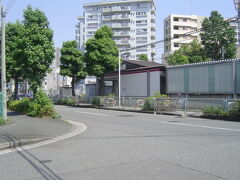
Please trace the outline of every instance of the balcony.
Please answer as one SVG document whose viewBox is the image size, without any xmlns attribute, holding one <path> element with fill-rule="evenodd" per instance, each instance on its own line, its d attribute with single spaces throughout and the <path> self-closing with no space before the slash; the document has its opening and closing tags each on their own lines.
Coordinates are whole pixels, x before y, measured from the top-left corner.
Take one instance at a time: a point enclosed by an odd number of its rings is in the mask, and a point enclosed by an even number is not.
<svg viewBox="0 0 240 180">
<path fill-rule="evenodd" d="M 116 37 L 117 36 L 130 36 L 130 33 L 128 32 L 114 32 L 114 35 L 112 35 Z"/>
<path fill-rule="evenodd" d="M 111 24 L 110 27 L 113 28 L 130 28 L 130 27 L 129 23 L 114 23 L 116 24 Z"/>
<path fill-rule="evenodd" d="M 126 12 L 131 10 L 132 9 L 128 6 L 123 6 L 121 7 L 104 8 L 103 10 L 103 13 L 118 12 Z"/>
<path fill-rule="evenodd" d="M 128 20 L 131 18 L 127 15 L 114 15 L 110 16 L 103 16 L 103 21 L 107 21 L 118 20 Z"/>
<path fill-rule="evenodd" d="M 115 40 L 116 44 L 119 45 L 129 45 L 130 43 L 130 41 L 128 40 Z"/>
</svg>

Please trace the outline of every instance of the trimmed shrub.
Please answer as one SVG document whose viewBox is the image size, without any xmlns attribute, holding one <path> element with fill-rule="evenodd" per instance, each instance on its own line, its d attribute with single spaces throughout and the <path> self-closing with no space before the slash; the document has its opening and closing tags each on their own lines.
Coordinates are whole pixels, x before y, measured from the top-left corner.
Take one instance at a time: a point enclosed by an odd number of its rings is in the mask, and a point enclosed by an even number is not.
<svg viewBox="0 0 240 180">
<path fill-rule="evenodd" d="M 145 111 L 154 111 L 154 97 L 147 97 L 144 102 L 144 104 L 142 110 Z"/>
<path fill-rule="evenodd" d="M 100 107 L 101 105 L 100 101 L 101 97 L 102 96 L 95 96 L 92 100 L 92 104 L 96 107 Z"/>
<path fill-rule="evenodd" d="M 41 89 L 40 91 L 38 91 L 33 99 L 25 98 L 24 98 L 21 100 L 12 100 L 8 102 L 8 108 L 14 111 L 21 113 L 26 114 L 33 117 L 45 117 L 43 116 L 52 117 L 57 117 L 57 114 L 54 109 L 52 101 L 49 98 Z"/>
<path fill-rule="evenodd" d="M 204 108 L 203 111 L 203 115 L 205 116 L 220 117 L 225 117 L 229 116 L 229 112 L 228 111 L 224 111 L 224 109 L 220 107 L 208 106 Z"/>
<path fill-rule="evenodd" d="M 236 100 L 236 104 L 235 102 L 231 111 L 230 109 L 230 112 L 231 116 L 236 117 L 240 117 L 240 100 L 239 100 L 237 102 Z"/>
<path fill-rule="evenodd" d="M 161 93 L 157 91 L 157 92 L 154 93 L 154 97 L 159 98 L 169 98 L 169 96 L 165 94 L 161 94 Z"/>
</svg>

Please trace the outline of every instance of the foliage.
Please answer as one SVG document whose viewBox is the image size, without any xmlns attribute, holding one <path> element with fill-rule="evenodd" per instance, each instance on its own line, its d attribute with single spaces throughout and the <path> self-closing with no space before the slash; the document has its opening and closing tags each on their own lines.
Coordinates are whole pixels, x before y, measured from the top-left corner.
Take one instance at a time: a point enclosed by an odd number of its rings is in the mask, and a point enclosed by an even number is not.
<svg viewBox="0 0 240 180">
<path fill-rule="evenodd" d="M 6 124 L 6 121 L 2 118 L 0 118 L 0 125 Z"/>
<path fill-rule="evenodd" d="M 225 111 L 224 110 L 224 109 L 220 107 L 208 106 L 203 109 L 203 114 L 204 116 L 219 117 L 225 117 L 229 116 L 229 112 Z"/>
<path fill-rule="evenodd" d="M 159 98 L 169 98 L 169 96 L 165 94 L 162 94 L 158 91 L 154 93 L 154 97 Z"/>
<path fill-rule="evenodd" d="M 8 23 L 6 26 L 6 74 L 8 83 L 12 78 L 15 82 L 14 92 L 14 97 L 16 100 L 18 93 L 18 87 L 19 81 L 23 79 L 25 71 L 24 70 L 24 61 L 22 61 L 21 56 L 21 49 L 19 49 L 21 40 L 22 40 L 24 33 L 24 29 L 25 31 L 23 24 L 18 21 L 15 23 Z"/>
<path fill-rule="evenodd" d="M 171 65 L 179 65 L 183 64 L 194 63 L 206 61 L 208 60 L 205 55 L 204 51 L 201 45 L 197 40 L 193 40 L 189 45 L 184 45 L 179 48 L 179 50 L 177 50 L 172 54 L 168 57 L 168 63 Z"/>
<path fill-rule="evenodd" d="M 234 117 L 240 117 L 240 100 L 236 101 L 236 103 L 234 103 L 233 107 L 230 111 L 230 114 Z"/>
<path fill-rule="evenodd" d="M 202 24 L 203 31 L 204 32 L 200 34 L 202 42 L 205 51 L 207 56 L 208 57 L 212 59 L 221 59 L 222 55 L 222 46 L 224 49 L 224 57 L 227 59 L 234 58 L 236 54 L 236 47 L 235 45 L 236 41 L 235 34 L 236 34 L 234 29 L 230 26 L 229 22 L 225 21 L 223 17 L 217 12 L 219 11 L 213 11 L 212 10 L 210 18 L 205 18 Z"/>
<path fill-rule="evenodd" d="M 141 54 L 139 57 L 140 60 L 144 61 L 148 61 L 148 56 L 145 54 Z"/>
<path fill-rule="evenodd" d="M 60 98 L 56 104 L 65 105 L 67 105 L 71 106 L 75 104 L 73 99 L 71 98 L 61 98 L 61 100 Z"/>
<path fill-rule="evenodd" d="M 101 105 L 100 101 L 101 97 L 102 96 L 95 96 L 92 100 L 92 104 L 96 107 L 100 107 Z"/>
<path fill-rule="evenodd" d="M 14 111 L 29 115 L 29 116 L 38 117 L 45 117 L 43 116 L 52 117 L 56 117 L 57 114 L 56 113 L 53 106 L 52 102 L 45 93 L 41 90 L 37 92 L 34 98 L 35 99 L 24 98 L 21 100 L 13 100 L 8 102 L 8 108 Z"/>
<path fill-rule="evenodd" d="M 107 27 L 108 26 L 104 26 L 98 30 L 97 31 L 94 38 L 90 39 L 86 42 L 86 47 L 85 49 L 86 51 L 84 55 L 84 60 L 86 64 L 86 68 L 89 75 L 97 76 L 100 83 L 99 94 L 100 95 L 104 95 L 103 88 L 104 90 L 104 74 L 110 72 L 115 71 L 118 66 L 118 54 L 119 52 L 117 47 L 115 41 L 112 40 L 112 36 L 113 34 L 111 28 Z"/>
<path fill-rule="evenodd" d="M 76 83 L 82 79 L 84 79 L 86 75 L 85 66 L 83 60 L 83 55 L 80 50 L 76 49 L 78 45 L 76 41 L 68 41 L 63 43 L 63 46 L 61 50 L 61 63 L 60 67 L 61 69 L 60 74 L 64 76 L 68 76 L 72 78 L 72 96 L 75 96 L 75 93 L 74 89 L 75 83 Z"/>
<path fill-rule="evenodd" d="M 147 97 L 144 102 L 144 104 L 142 110 L 145 111 L 154 111 L 154 97 Z"/>
<path fill-rule="evenodd" d="M 24 12 L 24 18 L 23 23 L 24 29 L 24 36 L 19 44 L 17 48 L 19 51 L 19 56 L 21 60 L 24 65 L 25 78 L 30 82 L 31 88 L 35 94 L 37 90 L 42 84 L 47 72 L 50 72 L 50 66 L 54 57 L 53 36 L 53 31 L 49 27 L 49 23 L 44 13 L 38 9 L 34 9 L 29 5 Z"/>
<path fill-rule="evenodd" d="M 22 113 L 26 114 L 28 113 L 30 100 L 29 98 L 24 98 L 20 100 L 12 100 L 8 102 L 8 108 L 11 110 Z"/>
</svg>

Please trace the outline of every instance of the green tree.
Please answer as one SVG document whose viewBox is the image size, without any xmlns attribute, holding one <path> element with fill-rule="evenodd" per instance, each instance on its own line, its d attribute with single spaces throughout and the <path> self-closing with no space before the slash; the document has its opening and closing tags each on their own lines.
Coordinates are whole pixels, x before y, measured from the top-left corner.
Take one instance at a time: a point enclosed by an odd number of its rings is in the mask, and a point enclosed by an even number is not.
<svg viewBox="0 0 240 180">
<path fill-rule="evenodd" d="M 207 57 L 211 58 L 212 59 L 221 59 L 222 55 L 222 49 L 224 49 L 224 57 L 228 59 L 229 58 L 234 58 L 236 54 L 236 47 L 235 45 L 236 41 L 235 34 L 236 34 L 234 29 L 230 26 L 229 22 L 225 21 L 223 17 L 217 12 L 219 11 L 213 11 L 212 10 L 210 18 L 205 18 L 202 24 L 203 29 L 203 33 L 199 34 L 201 35 L 202 44 L 204 45 L 204 49 L 206 53 Z"/>
<path fill-rule="evenodd" d="M 83 60 L 83 55 L 80 50 L 76 49 L 78 45 L 76 41 L 68 41 L 63 43 L 63 46 L 61 50 L 61 57 L 60 59 L 61 63 L 60 67 L 61 69 L 60 74 L 64 76 L 68 76 L 72 78 L 72 84 L 71 82 L 72 90 L 72 96 L 75 96 L 75 83 L 76 83 L 82 79 L 84 79 L 86 75 L 85 66 Z"/>
<path fill-rule="evenodd" d="M 88 40 L 86 44 L 86 52 L 84 56 L 84 61 L 85 61 L 88 74 L 91 75 L 98 77 L 100 87 L 99 88 L 99 92 L 98 90 L 99 95 L 104 95 L 104 74 L 110 72 L 115 71 L 118 66 L 118 55 L 119 51 L 116 45 L 115 41 L 112 40 L 113 33 L 111 29 L 112 28 L 106 27 L 108 26 L 104 26 L 98 30 L 97 31 L 94 38 Z"/>
<path fill-rule="evenodd" d="M 145 54 L 141 54 L 139 57 L 140 60 L 144 61 L 148 61 L 148 56 Z"/>
<path fill-rule="evenodd" d="M 22 79 L 23 81 L 24 73 L 24 62 L 21 55 L 22 49 L 19 49 L 20 44 L 22 37 L 23 39 L 24 31 L 24 26 L 18 21 L 15 23 L 8 23 L 6 26 L 6 66 L 7 66 L 6 70 L 7 80 L 8 82 L 12 80 L 14 80 L 14 97 L 16 100 L 18 93 L 18 89 L 19 83 Z"/>
<path fill-rule="evenodd" d="M 50 66 L 52 62 L 54 57 L 53 36 L 53 31 L 49 27 L 49 23 L 47 18 L 43 12 L 38 9 L 34 9 L 29 5 L 24 12 L 24 17 L 23 24 L 25 29 L 24 36 L 21 41 L 19 49 L 22 49 L 21 56 L 21 60 L 24 61 L 24 66 L 25 78 L 28 79 L 34 94 L 35 94 L 40 86 L 41 86 L 45 76 L 46 76 L 46 73 L 51 71 Z"/>
<path fill-rule="evenodd" d="M 194 40 L 188 45 L 184 45 L 179 48 L 179 50 L 175 51 L 173 54 L 168 57 L 168 63 L 171 65 L 179 65 L 183 64 L 194 63 L 206 61 L 208 60 L 206 57 L 205 53 L 202 46 L 201 45 L 198 41 L 199 40 Z"/>
<path fill-rule="evenodd" d="M 188 64 L 189 62 L 188 58 L 187 56 L 182 54 L 178 52 L 175 52 L 169 56 L 168 59 L 168 64 L 171 65 L 177 65 Z"/>
</svg>

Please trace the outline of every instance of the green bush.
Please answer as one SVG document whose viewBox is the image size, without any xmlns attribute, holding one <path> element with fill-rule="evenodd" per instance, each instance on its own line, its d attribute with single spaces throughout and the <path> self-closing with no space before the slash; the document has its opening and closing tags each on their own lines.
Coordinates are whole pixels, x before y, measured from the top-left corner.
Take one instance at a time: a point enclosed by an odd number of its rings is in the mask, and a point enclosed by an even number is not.
<svg viewBox="0 0 240 180">
<path fill-rule="evenodd" d="M 144 102 L 144 104 L 142 110 L 145 111 L 154 111 L 154 97 L 147 97 Z"/>
<path fill-rule="evenodd" d="M 65 105 L 74 105 L 75 104 L 73 99 L 71 98 L 63 98 L 59 99 L 56 103 L 56 104 Z"/>
<path fill-rule="evenodd" d="M 52 101 L 49 98 L 42 90 L 41 90 L 37 92 L 33 100 L 31 100 L 29 104 L 29 108 L 28 115 L 31 116 L 35 117 L 52 116 L 56 113 L 55 112 Z"/>
<path fill-rule="evenodd" d="M 0 125 L 6 124 L 6 121 L 2 118 L 0 118 Z"/>
<path fill-rule="evenodd" d="M 162 94 L 158 91 L 154 93 L 154 97 L 159 98 L 169 98 L 169 96 L 165 94 Z"/>
<path fill-rule="evenodd" d="M 238 117 L 240 117 L 240 100 L 239 100 L 237 102 L 236 100 L 236 104 L 235 102 L 231 111 L 230 109 L 230 112 L 231 116 Z"/>
<path fill-rule="evenodd" d="M 220 107 L 208 106 L 204 108 L 203 111 L 203 115 L 205 116 L 220 117 L 225 117 L 229 116 L 229 112 L 228 111 L 224 111 L 224 109 Z"/>
<path fill-rule="evenodd" d="M 33 99 L 25 98 L 24 98 L 21 100 L 13 100 L 8 102 L 8 108 L 11 110 L 25 114 L 26 114 L 33 117 L 45 117 L 43 116 L 52 117 L 57 117 L 57 115 L 54 109 L 52 101 L 49 98 L 41 89 L 40 91 L 38 91 Z"/>
<path fill-rule="evenodd" d="M 100 107 L 101 103 L 100 102 L 101 96 L 95 96 L 92 100 L 92 105 L 94 105 L 96 107 Z"/>
</svg>

